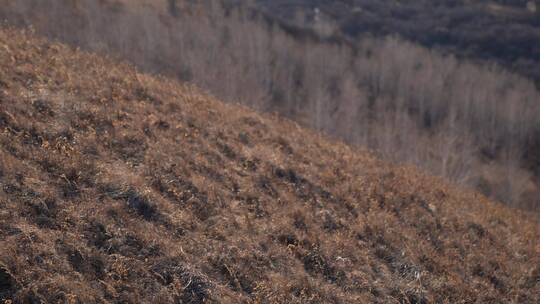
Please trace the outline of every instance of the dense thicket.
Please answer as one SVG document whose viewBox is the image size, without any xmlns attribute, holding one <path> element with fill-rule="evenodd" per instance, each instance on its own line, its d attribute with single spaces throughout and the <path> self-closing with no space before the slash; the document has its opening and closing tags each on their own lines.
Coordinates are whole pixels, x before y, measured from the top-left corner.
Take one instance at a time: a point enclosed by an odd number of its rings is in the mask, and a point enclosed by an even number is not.
<svg viewBox="0 0 540 304">
<path fill-rule="evenodd" d="M 39 32 L 87 49 L 116 54 L 128 59 L 148 71 L 171 75 L 198 85 L 225 99 L 241 102 L 262 110 L 277 111 L 314 128 L 340 137 L 351 143 L 368 146 L 393 160 L 415 163 L 435 173 L 457 182 L 477 187 L 487 194 L 506 202 L 537 208 L 538 193 L 531 171 L 538 166 L 538 137 L 540 126 L 539 94 L 532 82 L 495 67 L 482 67 L 448 56 L 444 56 L 395 38 L 366 38 L 353 45 L 336 39 L 325 39 L 284 28 L 252 10 L 222 5 L 216 1 L 200 1 L 194 4 L 183 1 L 70 1 L 64 0 L 47 3 L 30 1 L 2 1 L 1 17 L 20 25 L 31 25 Z"/>
</svg>

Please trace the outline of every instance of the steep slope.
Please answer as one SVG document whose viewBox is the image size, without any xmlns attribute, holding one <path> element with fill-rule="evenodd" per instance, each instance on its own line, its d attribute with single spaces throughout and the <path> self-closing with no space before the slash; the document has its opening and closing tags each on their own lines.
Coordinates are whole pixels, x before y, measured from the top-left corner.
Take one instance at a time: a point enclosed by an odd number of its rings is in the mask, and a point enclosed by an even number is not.
<svg viewBox="0 0 540 304">
<path fill-rule="evenodd" d="M 99 52 L 128 60 L 143 71 L 161 74 L 191 82 L 210 91 L 224 101 L 238 101 L 257 109 L 271 112 L 275 111 L 304 125 L 338 137 L 351 144 L 366 146 L 379 152 L 388 161 L 410 162 L 451 181 L 473 187 L 495 200 L 504 202 L 512 206 L 540 212 L 540 151 L 540 93 L 529 80 L 495 67 L 481 66 L 438 53 L 395 38 L 362 38 L 355 42 L 342 39 L 324 39 L 294 27 L 280 25 L 252 8 L 229 6 L 225 0 L 172 1 L 158 0 L 68 0 L 46 1 L 22 0 L 0 0 L 0 20 L 21 27 L 30 27 L 39 34 L 91 52 Z"/>
<path fill-rule="evenodd" d="M 1 30 L 0 35 L 0 249 L 0 299 L 7 303 L 270 303 L 501 303 L 538 303 L 540 299 L 540 226 L 537 216 L 496 205 L 477 194 L 458 189 L 409 167 L 394 167 L 377 160 L 368 153 L 325 138 L 280 118 L 256 114 L 242 107 L 223 104 L 192 87 L 138 73 L 134 68 L 12 30 Z"/>
</svg>

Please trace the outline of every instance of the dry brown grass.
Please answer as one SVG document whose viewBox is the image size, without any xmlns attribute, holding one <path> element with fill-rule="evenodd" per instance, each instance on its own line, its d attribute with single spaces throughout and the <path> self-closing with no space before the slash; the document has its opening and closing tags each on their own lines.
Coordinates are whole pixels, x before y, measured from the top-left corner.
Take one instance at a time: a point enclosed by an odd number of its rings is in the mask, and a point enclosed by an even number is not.
<svg viewBox="0 0 540 304">
<path fill-rule="evenodd" d="M 0 299 L 8 303 L 254 303 L 534 303 L 540 302 L 540 228 L 538 217 L 492 203 L 480 195 L 463 191 L 411 168 L 390 166 L 368 154 L 301 128 L 286 120 L 254 113 L 240 106 L 223 104 L 195 88 L 172 81 L 140 74 L 133 68 L 11 30 L 1 30 L 0 41 Z"/>
<path fill-rule="evenodd" d="M 532 82 L 490 65 L 483 66 L 414 45 L 395 37 L 379 38 L 360 37 L 354 42 L 342 38 L 320 39 L 315 35 L 295 27 L 282 26 L 248 6 L 226 5 L 231 2 L 244 3 L 251 1 L 205 0 L 66 0 L 46 1 L 24 0 L 0 0 L 0 19 L 11 25 L 30 27 L 39 34 L 93 52 L 99 52 L 128 60 L 145 72 L 154 72 L 188 81 L 208 90 L 223 101 L 238 101 L 255 109 L 277 112 L 306 126 L 340 138 L 353 145 L 364 146 L 379 152 L 387 161 L 412 163 L 438 176 L 477 189 L 487 196 L 515 207 L 540 211 L 540 111 L 540 93 Z M 515 46 L 516 50 L 525 50 L 526 46 Z"/>
</svg>

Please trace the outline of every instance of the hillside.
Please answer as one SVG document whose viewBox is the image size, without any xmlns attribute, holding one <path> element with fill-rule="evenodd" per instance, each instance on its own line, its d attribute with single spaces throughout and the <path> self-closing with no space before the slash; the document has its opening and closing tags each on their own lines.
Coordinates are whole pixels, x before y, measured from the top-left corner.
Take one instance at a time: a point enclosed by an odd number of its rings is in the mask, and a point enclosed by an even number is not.
<svg viewBox="0 0 540 304">
<path fill-rule="evenodd" d="M 363 146 L 376 151 L 387 161 L 412 164 L 450 181 L 476 189 L 492 199 L 519 208 L 540 211 L 540 92 L 530 80 L 495 66 L 484 65 L 443 54 L 394 37 L 361 37 L 353 42 L 346 39 L 323 38 L 297 27 L 286 26 L 250 7 L 230 5 L 230 1 L 206 0 L 189 1 L 143 0 L 58 0 L 54 1 L 0 0 L 0 20 L 17 27 L 30 28 L 38 34 L 89 51 L 127 60 L 145 73 L 154 73 L 190 82 L 210 92 L 221 100 L 239 102 L 261 111 L 276 112 L 303 125 L 341 139 L 349 144 Z"/>
<path fill-rule="evenodd" d="M 540 299 L 540 224 L 537 216 L 492 203 L 482 196 L 459 189 L 410 167 L 396 167 L 380 161 L 369 154 L 304 129 L 282 118 L 257 114 L 240 106 L 224 104 L 191 86 L 137 72 L 134 68 L 14 30 L 0 30 L 0 249 L 0 299 L 7 303 L 432 303 L 538 303 Z"/>
<path fill-rule="evenodd" d="M 533 0 L 420 0 L 411 1 L 377 0 L 256 0 L 255 2 L 269 15 L 286 23 L 313 27 L 314 7 L 319 10 L 318 18 L 332 28 L 326 32 L 357 38 L 366 35 L 384 36 L 389 35 L 398 35 L 427 47 L 438 49 L 457 56 L 487 62 L 494 62 L 535 81 L 536 85 L 540 85 L 540 2 Z M 306 18 L 298 18 L 300 11 Z"/>
</svg>

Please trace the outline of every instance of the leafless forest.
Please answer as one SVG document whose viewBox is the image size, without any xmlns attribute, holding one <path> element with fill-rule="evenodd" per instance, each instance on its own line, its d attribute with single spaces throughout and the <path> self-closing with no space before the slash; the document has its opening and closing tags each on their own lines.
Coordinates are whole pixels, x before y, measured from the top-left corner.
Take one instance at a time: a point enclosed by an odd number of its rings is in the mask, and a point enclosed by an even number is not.
<svg viewBox="0 0 540 304">
<path fill-rule="evenodd" d="M 539 210 L 538 176 L 540 165 L 540 116 L 539 93 L 532 82 L 495 66 L 481 66 L 431 51 L 395 37 L 362 39 L 352 44 L 333 35 L 322 38 L 315 33 L 283 27 L 248 7 L 222 5 L 219 1 L 167 1 L 59 0 L 55 1 L 1 0 L 0 18 L 11 24 L 32 27 L 36 32 L 90 50 L 113 54 L 129 61 L 146 71 L 172 76 L 191 82 L 226 100 L 242 103 L 264 111 L 274 111 L 311 127 L 341 138 L 350 143 L 369 147 L 392 161 L 413 163 L 455 182 L 477 188 L 489 196 L 516 206 Z"/>
<path fill-rule="evenodd" d="M 495 62 L 519 74 L 530 78 L 540 85 L 540 18 L 539 1 L 535 0 L 422 0 L 406 1 L 384 0 L 255 0 L 259 8 L 269 15 L 287 24 L 293 24 L 298 27 L 310 26 L 309 19 L 325 20 L 326 25 L 332 24 L 333 31 L 337 31 L 352 38 L 368 34 L 380 36 L 397 34 L 418 44 L 460 57 L 485 62 Z M 308 22 L 302 22 L 298 12 L 308 17 Z M 317 15 L 313 9 L 317 7 Z"/>
</svg>

